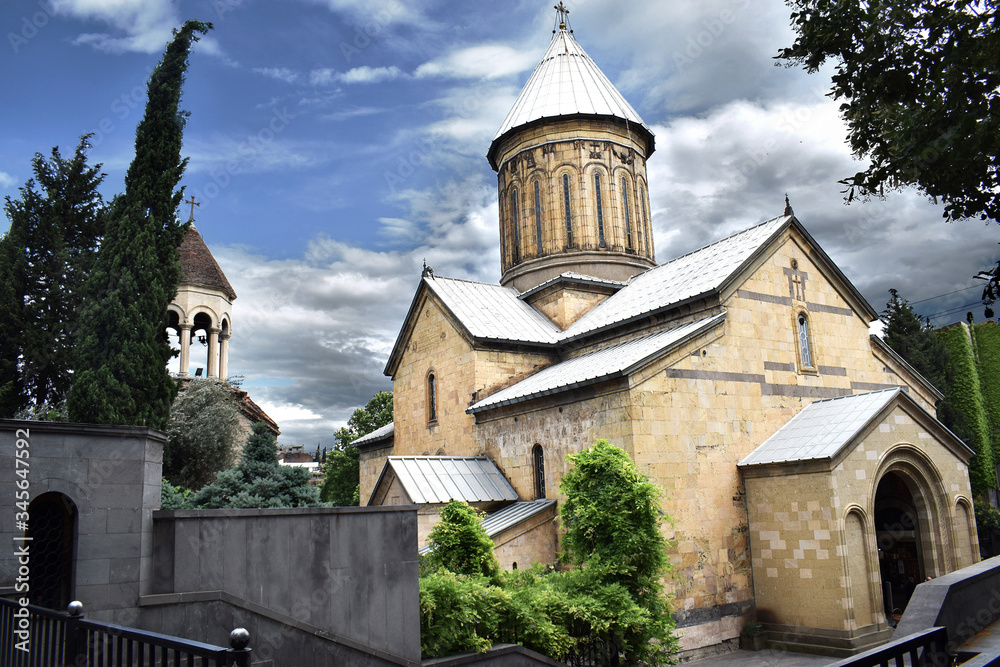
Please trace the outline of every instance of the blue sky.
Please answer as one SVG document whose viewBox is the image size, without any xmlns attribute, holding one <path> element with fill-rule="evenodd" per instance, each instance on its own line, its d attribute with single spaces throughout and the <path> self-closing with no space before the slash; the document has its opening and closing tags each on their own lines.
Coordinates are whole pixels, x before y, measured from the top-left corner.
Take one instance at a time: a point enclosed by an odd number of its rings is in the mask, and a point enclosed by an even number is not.
<svg viewBox="0 0 1000 667">
<path fill-rule="evenodd" d="M 253 397 L 282 425 L 284 444 L 332 445 L 332 432 L 376 391 L 392 386 L 381 372 L 426 261 L 441 275 L 494 282 L 499 279 L 496 179 L 484 157 L 493 136 L 550 39 L 555 15 L 550 1 L 496 3 L 333 0 L 12 0 L 0 6 L 0 75 L 6 94 L 0 109 L 0 195 L 17 197 L 35 152 L 71 154 L 81 133 L 94 132 L 91 162 L 104 164 L 106 197 L 118 193 L 133 152 L 134 130 L 145 104 L 145 81 L 175 26 L 193 17 L 216 25 L 192 55 L 182 106 L 191 113 L 183 151 L 190 159 L 183 183 L 202 205 L 195 211 L 197 225 L 239 295 L 234 308 L 229 372 L 244 374 Z M 775 65 L 772 56 L 793 40 L 784 3 L 747 0 L 672 1 L 575 0 L 567 3 L 576 38 L 656 133 L 657 151 L 648 164 L 657 260 L 664 261 L 780 213 L 786 191 L 798 217 L 877 310 L 883 308 L 892 286 L 940 324 L 961 319 L 979 295 L 971 276 L 995 261 L 1000 230 L 974 222 L 945 224 L 940 209 L 913 191 L 890 194 L 886 200 L 844 205 L 837 180 L 859 171 L 846 146 L 836 104 L 826 97 L 830 72 L 811 75 Z"/>
</svg>

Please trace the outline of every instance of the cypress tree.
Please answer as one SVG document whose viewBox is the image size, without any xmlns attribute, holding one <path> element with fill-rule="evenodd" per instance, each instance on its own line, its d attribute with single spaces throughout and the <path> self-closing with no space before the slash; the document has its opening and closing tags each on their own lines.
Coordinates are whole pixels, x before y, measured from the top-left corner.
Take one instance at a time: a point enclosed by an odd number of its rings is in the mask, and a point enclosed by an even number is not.
<svg viewBox="0 0 1000 667">
<path fill-rule="evenodd" d="M 167 307 L 175 295 L 181 276 L 177 250 L 187 229 L 175 213 L 183 197 L 183 189 L 175 191 L 187 162 L 180 154 L 187 113 L 178 109 L 191 46 L 212 24 L 189 20 L 174 35 L 148 82 L 148 97 L 144 116 L 137 129 L 135 145 L 136 154 L 125 176 L 125 192 L 113 201 L 105 237 L 86 288 L 89 300 L 82 317 L 74 382 L 68 402 L 70 419 L 81 422 L 148 426 L 162 430 L 167 426 L 170 406 L 178 389 L 165 368 L 172 354 L 166 334 Z"/>
</svg>

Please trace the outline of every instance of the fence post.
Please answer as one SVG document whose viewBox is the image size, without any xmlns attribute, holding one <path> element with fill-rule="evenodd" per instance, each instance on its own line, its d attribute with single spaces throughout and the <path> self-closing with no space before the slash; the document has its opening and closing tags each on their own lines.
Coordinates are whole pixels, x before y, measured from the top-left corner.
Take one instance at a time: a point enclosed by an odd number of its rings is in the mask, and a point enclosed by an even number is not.
<svg viewBox="0 0 1000 667">
<path fill-rule="evenodd" d="M 63 658 L 66 667 L 75 667 L 86 663 L 79 658 L 85 658 L 86 648 L 86 642 L 81 642 L 79 635 L 80 631 L 79 622 L 82 617 L 83 607 L 81 601 L 73 601 L 67 607 L 68 616 L 65 623 L 64 652 Z"/>
<path fill-rule="evenodd" d="M 250 667 L 250 658 L 251 650 L 248 646 L 250 637 L 249 632 L 243 628 L 236 628 L 229 634 L 229 644 L 231 648 L 228 651 L 227 665 L 235 665 L 238 667 Z"/>
</svg>

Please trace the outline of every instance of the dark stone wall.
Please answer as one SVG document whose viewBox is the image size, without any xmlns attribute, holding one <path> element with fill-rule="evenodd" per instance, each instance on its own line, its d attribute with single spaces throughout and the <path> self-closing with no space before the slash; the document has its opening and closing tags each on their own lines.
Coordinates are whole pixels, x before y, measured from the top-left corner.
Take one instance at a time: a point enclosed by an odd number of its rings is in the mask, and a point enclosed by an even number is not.
<svg viewBox="0 0 1000 667">
<path fill-rule="evenodd" d="M 119 622 L 129 617 L 125 610 L 137 608 L 140 595 L 152 592 L 152 511 L 160 506 L 163 434 L 148 428 L 0 420 L 0 541 L 11 546 L 14 537 L 23 535 L 15 521 L 17 482 L 24 479 L 16 473 L 15 454 L 18 439 L 27 442 L 27 489 L 32 500 L 45 493 L 58 492 L 68 497 L 76 507 L 78 515 L 75 539 L 76 547 L 71 598 L 84 601 L 87 616 L 100 620 Z M 0 551 L 0 590 L 12 593 L 18 569 L 17 558 L 9 547 Z"/>
<path fill-rule="evenodd" d="M 303 508 L 299 509 L 158 511 L 154 515 L 154 549 L 157 555 L 153 596 L 144 599 L 144 605 L 157 601 L 181 604 L 196 594 L 214 593 L 208 599 L 219 600 L 273 621 L 282 621 L 305 632 L 315 631 L 347 647 L 366 648 L 387 659 L 419 662 L 420 646 L 416 511 L 412 508 Z M 169 624 L 145 629 L 171 633 Z M 289 664 L 322 664 L 292 660 Z M 213 641 L 200 635 L 191 638 Z"/>
</svg>

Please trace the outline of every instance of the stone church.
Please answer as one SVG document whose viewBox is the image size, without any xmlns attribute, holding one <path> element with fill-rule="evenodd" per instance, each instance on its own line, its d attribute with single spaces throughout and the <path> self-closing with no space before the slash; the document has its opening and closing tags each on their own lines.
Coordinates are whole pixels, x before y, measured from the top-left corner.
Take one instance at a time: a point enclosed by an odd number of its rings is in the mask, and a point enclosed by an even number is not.
<svg viewBox="0 0 1000 667">
<path fill-rule="evenodd" d="M 812 237 L 787 203 L 782 214 L 691 253 L 658 264 L 655 260 L 646 165 L 656 146 L 651 130 L 578 44 L 561 10 L 552 41 L 488 148 L 487 159 L 498 175 L 501 278 L 499 285 L 445 278 L 426 267 L 384 371 L 393 381 L 394 423 L 359 440 L 363 505 L 417 504 L 422 545 L 444 502 L 461 498 L 489 513 L 484 523 L 505 568 L 555 560 L 558 550 L 559 481 L 567 469 L 566 457 L 603 438 L 622 448 L 664 491 L 663 510 L 676 520 L 664 526 L 675 574 L 664 583 L 672 595 L 683 650 L 694 651 L 734 642 L 747 620 L 759 619 L 773 645 L 838 654 L 854 653 L 886 638 L 915 584 L 980 560 L 967 464 L 973 452 L 933 417 L 940 393 L 868 330 L 877 313 Z"/>
</svg>

